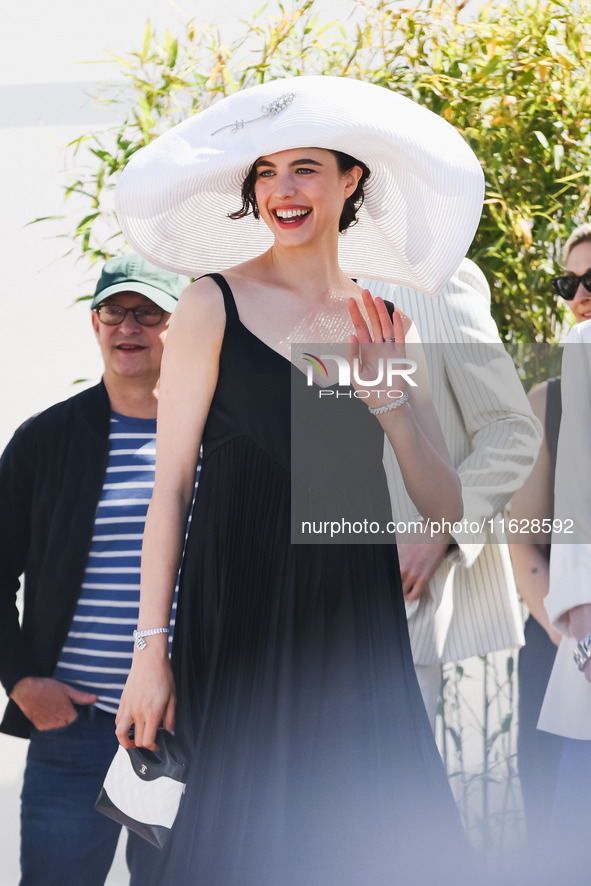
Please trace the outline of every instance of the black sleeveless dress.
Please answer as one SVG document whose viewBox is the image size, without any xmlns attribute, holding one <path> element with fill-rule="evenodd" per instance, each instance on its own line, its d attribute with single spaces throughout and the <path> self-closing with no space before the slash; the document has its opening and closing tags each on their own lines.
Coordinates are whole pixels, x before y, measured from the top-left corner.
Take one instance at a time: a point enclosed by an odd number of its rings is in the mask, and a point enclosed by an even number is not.
<svg viewBox="0 0 591 886">
<path fill-rule="evenodd" d="M 292 544 L 290 540 L 291 477 L 290 442 L 290 387 L 306 387 L 306 377 L 289 362 L 241 325 L 231 291 L 222 276 L 212 275 L 223 292 L 227 318 L 219 366 L 219 378 L 204 433 L 202 469 L 182 571 L 173 654 L 178 691 L 177 730 L 192 752 L 186 795 L 153 883 L 164 886 L 379 886 L 460 883 L 468 848 L 427 718 L 413 668 L 395 546 L 391 544 Z M 363 403 L 354 401 L 373 456 L 360 459 L 342 436 L 338 404 L 321 433 L 323 458 L 348 467 L 343 486 L 369 489 L 386 515 L 389 505 L 381 461 L 383 434 Z M 300 490 L 307 480 L 295 478 Z"/>
</svg>

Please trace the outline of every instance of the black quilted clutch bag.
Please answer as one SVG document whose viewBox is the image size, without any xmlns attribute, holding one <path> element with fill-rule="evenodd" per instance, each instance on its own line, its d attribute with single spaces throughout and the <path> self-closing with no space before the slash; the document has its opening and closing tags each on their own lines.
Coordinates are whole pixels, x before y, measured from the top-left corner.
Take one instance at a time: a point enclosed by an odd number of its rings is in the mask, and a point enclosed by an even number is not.
<svg viewBox="0 0 591 886">
<path fill-rule="evenodd" d="M 95 805 L 97 810 L 130 829 L 159 848 L 163 847 L 176 817 L 185 788 L 186 766 L 174 735 L 160 728 L 157 734 L 158 753 L 142 748 L 125 749 L 120 746 L 110 766 Z"/>
</svg>

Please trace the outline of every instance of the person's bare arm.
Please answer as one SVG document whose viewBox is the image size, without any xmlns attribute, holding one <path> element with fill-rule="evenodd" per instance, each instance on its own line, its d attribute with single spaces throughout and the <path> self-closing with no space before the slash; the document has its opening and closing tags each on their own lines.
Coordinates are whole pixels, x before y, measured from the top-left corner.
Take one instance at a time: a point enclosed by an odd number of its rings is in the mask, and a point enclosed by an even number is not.
<svg viewBox="0 0 591 886">
<path fill-rule="evenodd" d="M 459 478 L 453 467 L 433 404 L 426 369 L 421 370 L 421 360 L 416 360 L 418 372 L 413 378 L 419 382 L 410 389 L 401 381 L 400 389 L 409 393 L 409 401 L 402 406 L 377 416 L 395 453 L 408 494 L 424 520 L 456 522 L 461 519 L 463 511 Z M 353 346 L 369 344 L 363 357 L 364 368 L 370 378 L 376 376 L 376 367 L 372 364 L 383 350 L 371 342 L 380 342 L 394 336 L 395 343 L 382 346 L 395 358 L 404 358 L 406 333 L 401 315 L 396 311 L 391 319 L 382 298 L 373 299 L 368 290 L 363 290 L 363 303 L 370 321 L 371 333 L 355 300 L 350 298 L 349 308 L 355 329 L 351 342 Z M 368 406 L 382 406 L 383 402 L 367 399 Z"/>
<path fill-rule="evenodd" d="M 183 293 L 172 319 L 163 356 L 159 394 L 156 465 L 154 491 L 147 515 L 142 552 L 140 607 L 138 630 L 168 627 L 174 590 L 179 567 L 190 506 L 193 498 L 196 468 L 203 430 L 217 381 L 220 349 L 225 327 L 225 314 L 221 291 L 209 277 L 195 282 Z M 168 658 L 167 634 L 158 634 L 146 638 L 146 648 L 135 649 L 130 674 L 123 693 L 117 719 L 117 736 L 124 746 L 132 745 L 127 733 L 133 723 L 135 731 L 134 744 L 154 749 L 156 731 L 161 722 L 170 731 L 174 726 L 175 690 Z"/>
<path fill-rule="evenodd" d="M 517 588 L 532 615 L 546 631 L 553 642 L 558 645 L 561 634 L 552 627 L 543 603 L 549 589 L 549 562 L 544 550 L 544 544 L 550 541 L 549 533 L 536 535 L 524 532 L 507 534 Z M 551 506 L 551 465 L 545 436 L 533 469 L 523 485 L 514 495 L 511 502 L 511 525 L 526 527 L 534 520 L 552 519 Z M 532 389 L 528 397 L 534 413 L 544 427 L 548 385 L 544 382 Z"/>
</svg>

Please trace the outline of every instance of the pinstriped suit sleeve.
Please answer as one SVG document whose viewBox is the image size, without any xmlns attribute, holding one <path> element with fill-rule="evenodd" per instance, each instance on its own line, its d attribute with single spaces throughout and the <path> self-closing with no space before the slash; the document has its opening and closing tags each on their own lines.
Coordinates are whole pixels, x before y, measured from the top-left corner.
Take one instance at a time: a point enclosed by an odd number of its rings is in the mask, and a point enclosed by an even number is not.
<svg viewBox="0 0 591 886">
<path fill-rule="evenodd" d="M 407 312 L 416 325 L 426 350 L 430 372 L 444 373 L 444 379 L 432 377 L 433 397 L 449 450 L 462 484 L 465 521 L 484 524 L 484 532 L 456 534 L 463 565 L 469 566 L 475 561 L 488 537 L 486 522 L 500 512 L 531 471 L 542 440 L 541 425 L 533 414 L 511 358 L 505 350 L 490 312 L 490 292 L 483 274 L 472 261 L 464 260 L 452 279 L 434 300 L 407 288 L 362 281 L 374 294 L 387 298 Z"/>
<path fill-rule="evenodd" d="M 465 521 L 481 524 L 501 511 L 532 470 L 542 439 L 541 425 L 533 414 L 511 358 L 501 343 L 490 309 L 490 294 L 485 278 L 474 264 L 466 260 L 439 296 L 440 341 L 444 342 L 443 357 L 446 375 L 463 420 L 465 432 L 470 440 L 470 451 L 456 467 L 462 484 Z M 473 563 L 486 540 L 486 532 L 457 536 L 466 565 Z"/>
</svg>

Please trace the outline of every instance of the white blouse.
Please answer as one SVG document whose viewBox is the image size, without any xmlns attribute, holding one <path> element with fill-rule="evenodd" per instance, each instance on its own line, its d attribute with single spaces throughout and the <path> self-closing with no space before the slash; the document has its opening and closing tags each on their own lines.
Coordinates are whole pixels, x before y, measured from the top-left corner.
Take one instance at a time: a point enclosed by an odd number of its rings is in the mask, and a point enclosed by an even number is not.
<svg viewBox="0 0 591 886">
<path fill-rule="evenodd" d="M 575 326 L 570 332 L 564 350 L 562 366 L 562 399 L 563 407 L 557 457 L 555 495 L 555 521 L 562 521 L 562 531 L 553 531 L 550 564 L 550 586 L 545 605 L 552 624 L 565 635 L 559 647 L 538 723 L 540 729 L 575 739 L 591 740 L 591 684 L 577 668 L 572 653 L 577 641 L 568 633 L 568 611 L 576 606 L 591 603 L 591 320 Z"/>
</svg>

